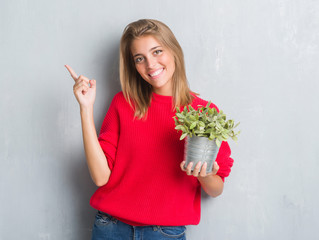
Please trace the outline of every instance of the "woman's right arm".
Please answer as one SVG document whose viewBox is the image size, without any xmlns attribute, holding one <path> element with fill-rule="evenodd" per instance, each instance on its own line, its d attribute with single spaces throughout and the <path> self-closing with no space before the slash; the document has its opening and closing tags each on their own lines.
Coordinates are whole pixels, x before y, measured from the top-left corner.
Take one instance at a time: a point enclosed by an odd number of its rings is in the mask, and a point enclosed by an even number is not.
<svg viewBox="0 0 319 240">
<path fill-rule="evenodd" d="M 71 67 L 65 65 L 75 82 L 73 88 L 75 96 L 80 105 L 80 110 L 82 129 L 83 141 L 86 158 L 90 174 L 93 181 L 99 187 L 104 185 L 108 182 L 111 172 L 109 167 L 107 161 L 106 157 L 99 143 L 94 122 L 93 107 L 95 99 L 96 93 L 96 80 L 91 80 L 81 75 L 78 77 Z"/>
<path fill-rule="evenodd" d="M 106 157 L 98 141 L 98 136 L 97 138 L 96 130 L 93 117 L 93 108 L 86 108 L 80 107 L 82 129 L 84 148 L 87 162 L 90 174 L 93 181 L 99 187 L 104 185 L 108 182 L 111 172 L 109 167 L 107 161 Z"/>
</svg>

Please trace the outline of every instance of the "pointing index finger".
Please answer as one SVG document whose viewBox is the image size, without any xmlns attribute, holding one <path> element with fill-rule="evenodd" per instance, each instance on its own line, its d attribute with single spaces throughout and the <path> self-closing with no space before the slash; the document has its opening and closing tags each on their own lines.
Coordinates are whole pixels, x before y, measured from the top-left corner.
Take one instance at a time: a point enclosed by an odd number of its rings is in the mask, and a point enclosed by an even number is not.
<svg viewBox="0 0 319 240">
<path fill-rule="evenodd" d="M 70 67 L 70 66 L 66 65 L 65 66 L 71 75 L 71 76 L 74 80 L 75 82 L 78 78 L 78 77 L 74 70 Z"/>
</svg>

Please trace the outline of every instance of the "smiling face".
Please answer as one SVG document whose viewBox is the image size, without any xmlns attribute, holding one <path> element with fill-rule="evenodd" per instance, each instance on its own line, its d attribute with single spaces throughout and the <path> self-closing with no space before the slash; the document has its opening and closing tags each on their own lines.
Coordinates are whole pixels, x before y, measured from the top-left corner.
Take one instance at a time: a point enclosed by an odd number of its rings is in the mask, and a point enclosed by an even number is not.
<svg viewBox="0 0 319 240">
<path fill-rule="evenodd" d="M 158 94 L 168 96 L 172 96 L 172 77 L 175 71 L 175 63 L 173 54 L 165 47 L 154 37 L 149 35 L 134 39 L 131 46 L 131 51 L 135 64 L 136 69 L 143 79 L 153 86 L 154 92 Z"/>
</svg>

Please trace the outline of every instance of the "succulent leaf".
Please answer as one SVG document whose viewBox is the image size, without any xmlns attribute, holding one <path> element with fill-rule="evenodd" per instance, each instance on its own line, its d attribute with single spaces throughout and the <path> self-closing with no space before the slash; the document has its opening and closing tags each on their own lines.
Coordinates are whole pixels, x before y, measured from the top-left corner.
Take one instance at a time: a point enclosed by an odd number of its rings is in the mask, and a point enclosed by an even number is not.
<svg viewBox="0 0 319 240">
<path fill-rule="evenodd" d="M 191 105 L 185 106 L 182 112 L 179 107 L 176 108 L 176 113 L 174 117 L 175 126 L 176 131 L 182 131 L 181 140 L 188 136 L 201 136 L 206 137 L 212 140 L 216 139 L 216 144 L 221 144 L 222 141 L 227 141 L 227 139 L 231 137 L 235 141 L 237 141 L 237 137 L 240 132 L 235 133 L 234 128 L 238 126 L 239 122 L 234 126 L 234 120 L 226 120 L 226 114 L 221 110 L 218 112 L 216 108 L 210 108 L 211 102 L 209 101 L 205 107 L 199 104 L 196 111 Z"/>
</svg>

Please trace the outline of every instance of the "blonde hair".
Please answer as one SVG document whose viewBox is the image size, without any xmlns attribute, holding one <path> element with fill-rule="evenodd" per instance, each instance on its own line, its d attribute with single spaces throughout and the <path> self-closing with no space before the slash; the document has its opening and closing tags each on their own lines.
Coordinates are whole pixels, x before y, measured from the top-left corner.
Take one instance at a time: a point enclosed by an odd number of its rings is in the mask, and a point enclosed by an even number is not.
<svg viewBox="0 0 319 240">
<path fill-rule="evenodd" d="M 175 62 L 175 71 L 172 78 L 173 82 L 173 104 L 172 109 L 190 104 L 195 97 L 191 94 L 200 95 L 191 91 L 188 85 L 186 76 L 183 51 L 171 30 L 163 23 L 157 20 L 149 19 L 142 19 L 131 23 L 125 27 L 120 43 L 120 62 L 119 67 L 120 79 L 122 91 L 126 100 L 134 110 L 134 117 L 141 118 L 147 117 L 147 111 L 151 101 L 151 97 L 153 90 L 152 85 L 145 81 L 136 70 L 134 60 L 131 51 L 131 47 L 133 40 L 143 36 L 150 35 L 154 37 L 162 44 L 172 52 Z"/>
</svg>

